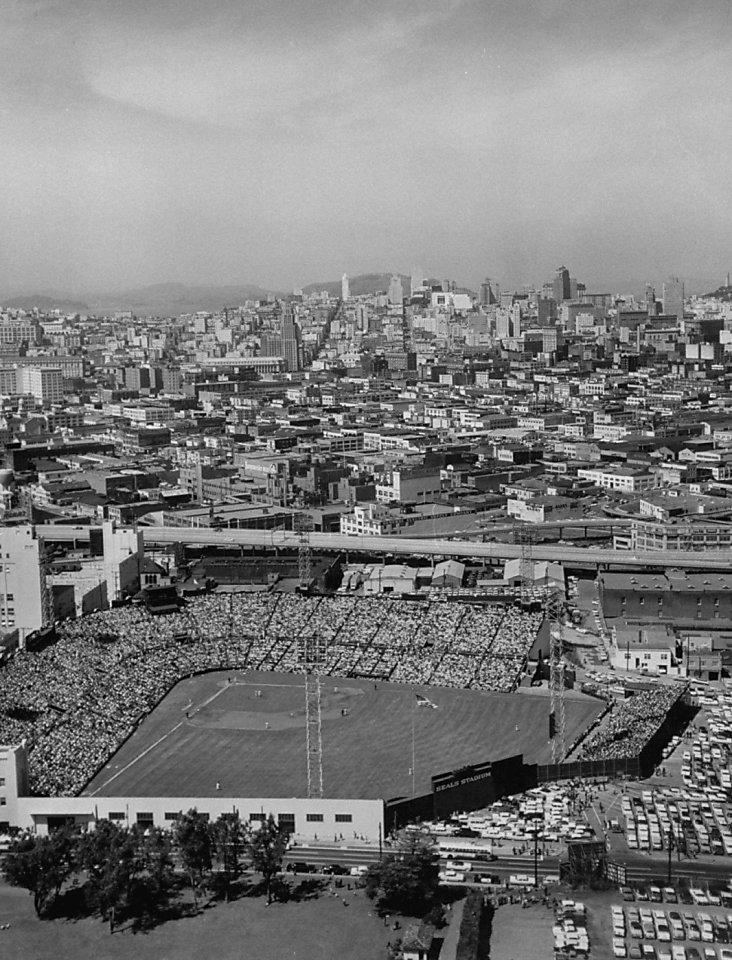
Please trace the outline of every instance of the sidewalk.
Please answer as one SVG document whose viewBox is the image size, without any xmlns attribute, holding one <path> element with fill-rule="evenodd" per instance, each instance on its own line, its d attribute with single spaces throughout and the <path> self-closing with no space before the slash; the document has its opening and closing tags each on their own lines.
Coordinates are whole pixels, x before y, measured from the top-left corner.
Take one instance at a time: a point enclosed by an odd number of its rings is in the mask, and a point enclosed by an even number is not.
<svg viewBox="0 0 732 960">
<path fill-rule="evenodd" d="M 461 899 L 453 903 L 450 913 L 449 925 L 445 931 L 440 931 L 445 933 L 444 939 L 439 956 L 439 960 L 455 960 L 463 912 L 464 900 Z"/>
</svg>

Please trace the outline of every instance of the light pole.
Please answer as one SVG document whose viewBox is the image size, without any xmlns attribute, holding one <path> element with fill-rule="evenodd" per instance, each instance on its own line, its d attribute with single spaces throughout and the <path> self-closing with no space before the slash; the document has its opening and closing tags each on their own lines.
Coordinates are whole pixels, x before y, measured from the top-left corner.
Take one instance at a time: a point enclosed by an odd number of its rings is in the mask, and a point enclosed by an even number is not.
<svg viewBox="0 0 732 960">
<path fill-rule="evenodd" d="M 670 887 L 672 883 L 672 852 L 675 845 L 675 841 L 673 829 L 670 825 L 668 833 L 668 859 L 667 882 Z"/>
<path fill-rule="evenodd" d="M 534 847 L 533 856 L 534 866 L 534 886 L 537 890 L 539 885 L 538 878 L 538 845 L 539 833 L 543 825 L 543 818 L 543 813 L 535 813 L 527 815 L 527 819 L 532 820 L 532 825 L 529 832 L 533 833 Z M 542 821 L 540 826 L 538 820 Z"/>
</svg>

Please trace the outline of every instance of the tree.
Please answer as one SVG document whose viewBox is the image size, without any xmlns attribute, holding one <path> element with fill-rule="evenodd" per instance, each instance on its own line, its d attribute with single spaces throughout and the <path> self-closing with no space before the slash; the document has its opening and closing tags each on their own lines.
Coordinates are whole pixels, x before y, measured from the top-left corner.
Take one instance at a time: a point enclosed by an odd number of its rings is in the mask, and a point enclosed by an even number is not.
<svg viewBox="0 0 732 960">
<path fill-rule="evenodd" d="M 194 894 L 194 904 L 198 907 L 198 891 L 204 888 L 212 867 L 213 839 L 208 817 L 199 813 L 194 807 L 178 819 L 175 830 L 175 839 Z"/>
<path fill-rule="evenodd" d="M 25 834 L 16 839 L 11 845 L 5 859 L 4 868 L 4 876 L 9 884 L 27 889 L 34 896 L 34 908 L 38 917 L 42 915 L 52 898 L 57 897 L 63 885 L 73 872 L 75 867 L 75 848 L 79 837 L 69 828 L 65 827 L 54 831 L 49 836 L 36 836 Z"/>
<path fill-rule="evenodd" d="M 81 837 L 79 853 L 80 862 L 87 874 L 87 899 L 93 910 L 98 910 L 103 919 L 109 920 L 109 931 L 113 934 L 115 921 L 127 902 L 135 866 L 137 842 L 135 835 L 129 829 L 120 827 L 112 821 L 99 820 L 93 830 Z"/>
<path fill-rule="evenodd" d="M 136 828 L 132 831 L 135 844 L 134 872 L 131 878 L 129 894 L 129 906 L 136 919 L 153 919 L 168 906 L 174 884 L 171 834 L 155 826 L 144 829 Z"/>
<path fill-rule="evenodd" d="M 265 821 L 261 822 L 259 829 L 253 829 L 249 837 L 248 848 L 254 869 L 262 874 L 267 892 L 268 904 L 272 903 L 273 880 L 280 871 L 287 846 L 288 833 L 277 824 L 271 813 Z"/>
<path fill-rule="evenodd" d="M 369 868 L 365 881 L 367 896 L 376 900 L 380 910 L 392 910 L 420 916 L 433 905 L 438 886 L 438 860 L 433 836 L 415 828 L 409 828 L 398 835 L 393 850 Z"/>
<path fill-rule="evenodd" d="M 244 826 L 237 812 L 222 814 L 213 825 L 213 841 L 217 860 L 220 864 L 227 902 L 230 897 L 230 884 L 240 876 L 240 860 L 247 838 Z"/>
</svg>

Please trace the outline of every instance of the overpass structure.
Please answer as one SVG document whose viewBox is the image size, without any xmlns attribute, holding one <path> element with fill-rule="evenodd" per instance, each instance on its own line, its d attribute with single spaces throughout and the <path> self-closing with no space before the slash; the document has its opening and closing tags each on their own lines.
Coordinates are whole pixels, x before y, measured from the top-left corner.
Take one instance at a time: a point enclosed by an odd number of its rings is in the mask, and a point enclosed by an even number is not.
<svg viewBox="0 0 732 960">
<path fill-rule="evenodd" d="M 323 551 L 365 553 L 398 556 L 451 558 L 462 557 L 493 561 L 521 558 L 521 544 L 442 538 L 421 539 L 396 536 L 361 536 L 314 532 L 309 534 L 310 548 Z M 532 559 L 560 562 L 568 566 L 622 567 L 638 570 L 679 567 L 692 570 L 729 570 L 732 563 L 732 550 L 696 552 L 692 551 L 640 551 L 634 552 L 604 548 L 537 543 L 532 546 Z M 263 550 L 298 550 L 300 538 L 297 532 L 283 530 L 223 529 L 160 526 L 140 527 L 146 545 L 155 546 L 178 544 L 217 547 L 236 547 Z M 82 542 L 89 539 L 92 526 L 36 525 L 37 536 L 49 542 Z"/>
</svg>

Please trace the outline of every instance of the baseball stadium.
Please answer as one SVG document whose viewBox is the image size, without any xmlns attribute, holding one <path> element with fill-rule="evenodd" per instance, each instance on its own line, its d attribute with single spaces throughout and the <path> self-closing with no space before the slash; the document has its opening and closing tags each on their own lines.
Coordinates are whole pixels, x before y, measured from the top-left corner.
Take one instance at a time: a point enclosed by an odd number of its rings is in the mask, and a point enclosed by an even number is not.
<svg viewBox="0 0 732 960">
<path fill-rule="evenodd" d="M 472 792 L 451 795 L 459 810 L 523 788 L 522 769 L 551 761 L 548 691 L 527 687 L 527 663 L 543 618 L 510 605 L 262 593 L 212 594 L 188 602 L 182 610 L 159 617 L 134 604 L 64 623 L 57 641 L 39 652 L 20 655 L 4 667 L 0 704 L 0 742 L 13 746 L 0 753 L 9 786 L 8 824 L 40 828 L 57 818 L 83 820 L 103 816 L 161 823 L 182 808 L 263 810 L 297 818 L 297 833 L 315 832 L 324 821 L 321 807 L 372 837 L 382 828 L 385 805 L 402 804 L 404 816 L 431 812 L 437 781 L 444 787 L 446 776 L 473 783 Z M 569 690 L 564 697 L 567 745 L 581 738 L 606 708 L 600 700 Z"/>
</svg>

